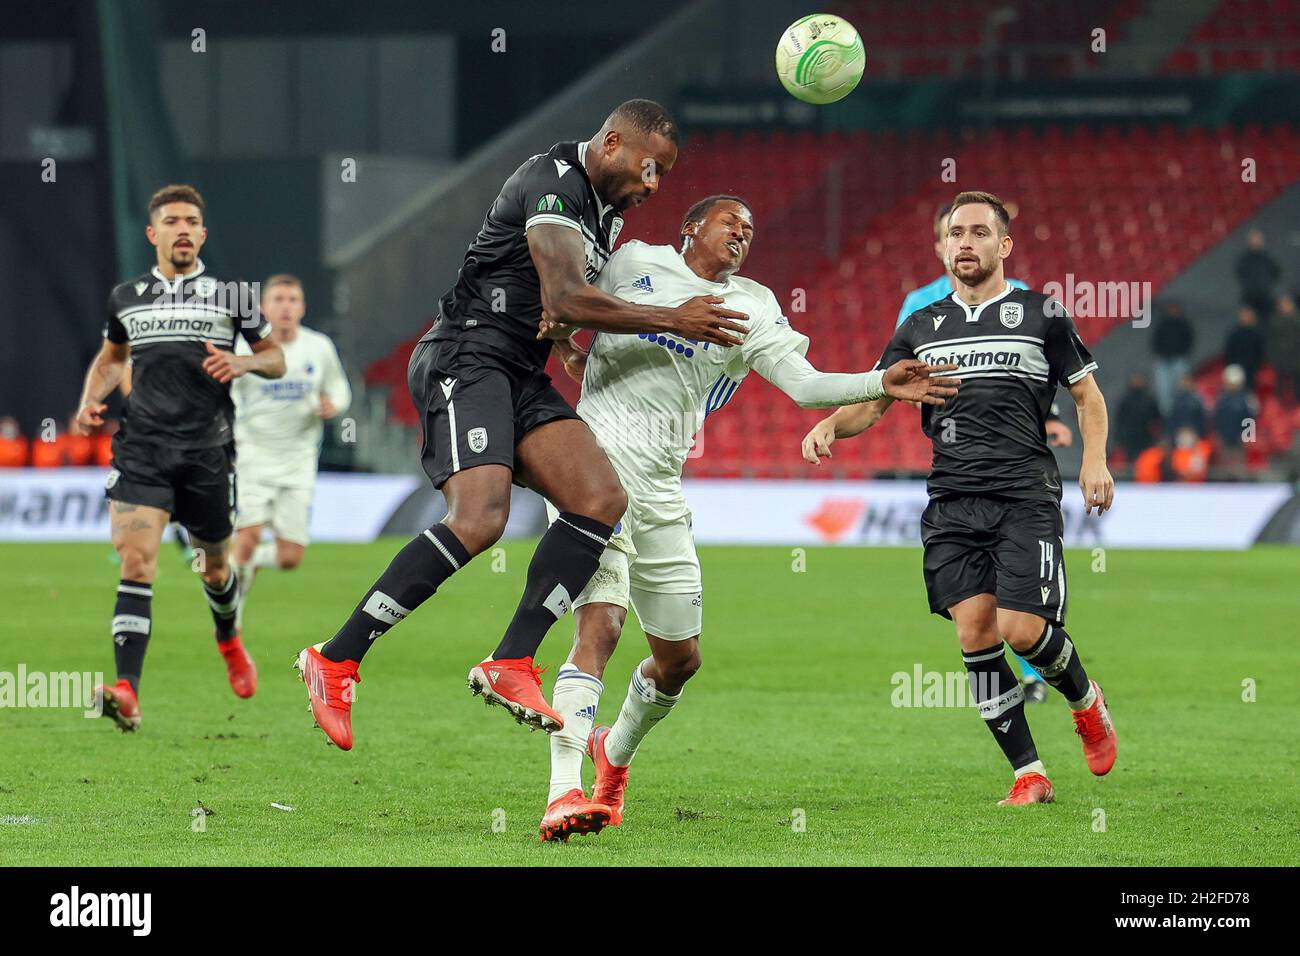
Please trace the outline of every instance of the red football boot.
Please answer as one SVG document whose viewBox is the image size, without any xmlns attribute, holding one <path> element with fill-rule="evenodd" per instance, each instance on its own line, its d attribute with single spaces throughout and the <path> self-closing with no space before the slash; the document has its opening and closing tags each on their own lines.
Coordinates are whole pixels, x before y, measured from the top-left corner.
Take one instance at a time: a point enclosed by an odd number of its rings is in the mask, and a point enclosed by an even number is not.
<svg viewBox="0 0 1300 956">
<path fill-rule="evenodd" d="M 111 718 L 123 732 L 132 732 L 139 728 L 141 720 L 141 711 L 137 696 L 129 682 L 124 679 L 117 681 L 115 685 L 98 685 L 93 692 L 92 707 L 105 717 Z"/>
<path fill-rule="evenodd" d="M 253 661 L 242 644 L 241 636 L 237 634 L 226 642 L 217 641 L 217 647 L 225 660 L 229 682 L 236 696 L 246 699 L 252 697 L 257 687 L 257 672 Z"/>
<path fill-rule="evenodd" d="M 1041 774 L 1034 772 L 1030 772 L 1017 777 L 1007 797 L 998 802 L 998 806 L 1025 805 L 1040 803 L 1051 803 L 1054 799 L 1054 791 L 1048 778 Z"/>
<path fill-rule="evenodd" d="M 483 696 L 487 704 L 503 706 L 522 724 L 551 733 L 563 727 L 563 718 L 549 706 L 541 692 L 541 670 L 535 667 L 531 656 L 519 659 L 486 660 L 472 668 L 468 676 L 468 686 L 473 694 Z"/>
<path fill-rule="evenodd" d="M 1081 738 L 1086 761 L 1091 772 L 1099 776 L 1107 774 L 1115 763 L 1117 752 L 1117 737 L 1101 688 L 1092 680 L 1091 684 L 1096 693 L 1096 698 L 1092 706 L 1082 711 L 1072 711 L 1076 732 Z"/>
<path fill-rule="evenodd" d="M 558 840 L 567 843 L 570 836 L 577 834 L 597 833 L 610 822 L 610 807 L 587 799 L 581 789 L 574 788 L 550 803 L 541 821 L 539 829 L 541 842 Z"/>
<path fill-rule="evenodd" d="M 592 758 L 596 771 L 592 800 L 608 806 L 610 810 L 609 826 L 619 825 L 622 821 L 624 802 L 624 795 L 627 783 L 628 766 L 615 766 L 607 758 L 604 743 L 611 728 L 604 726 L 597 726 L 590 732 L 587 745 L 587 754 Z"/>
<path fill-rule="evenodd" d="M 322 643 L 301 650 L 295 663 L 309 692 L 310 708 L 317 725 L 324 731 L 329 741 L 343 750 L 350 750 L 354 744 L 350 720 L 350 711 L 355 695 L 355 685 L 360 682 L 357 661 L 334 662 L 320 655 Z"/>
</svg>

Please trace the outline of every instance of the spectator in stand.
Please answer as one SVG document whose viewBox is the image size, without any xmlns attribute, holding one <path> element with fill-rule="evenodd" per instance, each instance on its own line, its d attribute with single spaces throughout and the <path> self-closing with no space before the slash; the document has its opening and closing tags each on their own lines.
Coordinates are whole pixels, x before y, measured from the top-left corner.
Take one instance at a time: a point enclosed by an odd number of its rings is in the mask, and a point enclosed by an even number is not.
<svg viewBox="0 0 1300 956">
<path fill-rule="evenodd" d="M 1258 371 L 1264 360 L 1265 354 L 1265 337 L 1259 326 L 1257 312 L 1250 305 L 1242 305 L 1239 309 L 1237 325 L 1227 337 L 1223 350 L 1224 366 L 1237 365 L 1245 373 L 1245 387 L 1249 389 L 1253 388 Z"/>
<path fill-rule="evenodd" d="M 1204 482 L 1207 476 L 1209 461 L 1213 451 L 1212 443 L 1191 427 L 1185 427 L 1178 430 L 1175 436 L 1174 445 L 1170 458 L 1171 469 L 1176 480 L 1190 482 Z"/>
<path fill-rule="evenodd" d="M 1239 284 L 1242 303 L 1251 306 L 1265 323 L 1271 316 L 1276 296 L 1275 286 L 1281 277 L 1281 268 L 1271 254 L 1266 250 L 1264 235 L 1259 229 L 1250 229 L 1247 239 L 1248 247 L 1239 258 L 1236 267 L 1236 274 Z"/>
<path fill-rule="evenodd" d="M 1166 434 L 1175 436 L 1184 429 L 1190 429 L 1197 438 L 1204 436 L 1206 431 L 1206 410 L 1194 380 L 1190 374 L 1185 373 L 1174 396 L 1171 409 L 1165 419 Z"/>
<path fill-rule="evenodd" d="M 1300 311 L 1293 296 L 1284 294 L 1278 301 L 1277 311 L 1271 323 L 1269 333 L 1269 358 L 1278 376 L 1279 393 L 1286 398 L 1300 401 Z"/>
<path fill-rule="evenodd" d="M 1163 415 L 1168 416 L 1172 409 L 1178 384 L 1190 370 L 1190 357 L 1194 344 L 1194 329 L 1180 302 L 1169 302 L 1162 306 L 1153 329 L 1152 349 L 1155 356 L 1153 367 L 1153 386 L 1155 398 Z"/>
<path fill-rule="evenodd" d="M 1130 462 L 1134 462 L 1142 452 L 1156 442 L 1161 426 L 1161 419 L 1158 406 L 1148 386 L 1146 376 L 1140 372 L 1135 372 L 1130 377 L 1129 388 L 1120 401 L 1116 414 L 1115 440 Z"/>
<path fill-rule="evenodd" d="M 27 464 L 28 450 L 28 440 L 22 435 L 19 423 L 15 417 L 3 415 L 0 419 L 0 467 L 22 467 Z"/>
<path fill-rule="evenodd" d="M 1244 477 L 1245 454 L 1244 441 L 1246 431 L 1255 414 L 1254 401 L 1245 388 L 1246 378 L 1244 370 L 1236 365 L 1228 365 L 1223 371 L 1223 386 L 1216 401 L 1214 412 L 1214 429 L 1220 445 L 1219 462 L 1232 477 Z"/>
</svg>

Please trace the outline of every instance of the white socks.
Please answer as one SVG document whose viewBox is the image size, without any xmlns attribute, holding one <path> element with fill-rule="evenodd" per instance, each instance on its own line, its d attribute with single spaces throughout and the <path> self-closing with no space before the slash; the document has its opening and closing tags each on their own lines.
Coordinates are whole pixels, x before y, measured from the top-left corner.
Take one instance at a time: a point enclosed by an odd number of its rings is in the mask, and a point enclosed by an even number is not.
<svg viewBox="0 0 1300 956">
<path fill-rule="evenodd" d="M 627 696 L 623 704 L 618 718 L 605 740 L 606 757 L 617 766 L 625 766 L 629 764 L 644 736 L 661 720 L 668 715 L 674 705 L 680 700 L 681 694 L 670 696 L 655 689 L 647 678 L 642 675 L 642 667 L 653 659 L 646 659 L 634 669 Z"/>
<path fill-rule="evenodd" d="M 252 585 L 254 577 L 254 566 L 250 564 L 235 564 L 234 568 L 237 575 L 238 593 L 238 603 L 236 611 L 236 630 L 242 629 L 242 623 L 245 597 Z"/>
<path fill-rule="evenodd" d="M 252 557 L 252 563 L 256 568 L 273 567 L 278 567 L 277 545 L 274 540 L 261 541 L 256 547 Z"/>
<path fill-rule="evenodd" d="M 236 565 L 239 584 L 239 603 L 236 619 L 236 629 L 241 628 L 245 598 L 252 586 L 256 569 L 268 567 L 278 568 L 278 555 L 276 542 L 272 539 L 258 543 L 248 563 Z"/>
<path fill-rule="evenodd" d="M 572 789 L 583 790 L 582 777 L 582 763 L 600 697 L 603 691 L 603 683 L 597 678 L 580 670 L 574 664 L 566 663 L 559 670 L 553 691 L 552 706 L 564 721 L 564 727 L 550 735 L 551 763 L 551 779 L 548 804 Z"/>
</svg>

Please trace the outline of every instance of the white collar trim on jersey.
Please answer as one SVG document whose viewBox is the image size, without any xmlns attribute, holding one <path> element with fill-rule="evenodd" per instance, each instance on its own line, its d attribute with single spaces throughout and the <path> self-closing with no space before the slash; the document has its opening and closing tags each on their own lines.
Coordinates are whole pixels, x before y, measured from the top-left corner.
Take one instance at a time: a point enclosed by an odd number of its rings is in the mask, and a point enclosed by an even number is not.
<svg viewBox="0 0 1300 956">
<path fill-rule="evenodd" d="M 978 322 L 982 312 L 986 307 L 999 301 L 1010 293 L 1014 288 L 1008 282 L 1003 291 L 997 295 L 977 305 L 974 310 L 960 299 L 955 290 L 951 294 L 951 298 L 966 312 L 966 322 L 971 323 Z"/>
<path fill-rule="evenodd" d="M 189 273 L 179 274 L 173 280 L 169 280 L 164 276 L 156 265 L 151 270 L 153 275 L 165 283 L 178 284 L 203 273 L 206 270 L 204 264 L 200 258 L 196 258 L 195 266 Z"/>
</svg>

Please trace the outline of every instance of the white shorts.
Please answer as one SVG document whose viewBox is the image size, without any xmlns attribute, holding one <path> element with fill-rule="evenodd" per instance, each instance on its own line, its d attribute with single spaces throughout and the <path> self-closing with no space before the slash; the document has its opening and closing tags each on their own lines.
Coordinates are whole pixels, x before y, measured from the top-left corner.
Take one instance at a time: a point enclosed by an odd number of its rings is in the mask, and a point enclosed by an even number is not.
<svg viewBox="0 0 1300 956">
<path fill-rule="evenodd" d="M 601 556 L 597 570 L 582 592 L 571 602 L 574 609 L 593 603 L 607 603 L 634 610 L 647 635 L 670 641 L 685 640 L 699 635 L 702 630 L 702 578 L 691 527 L 691 518 L 688 512 L 676 519 L 664 522 L 647 519 L 636 522 L 625 516 Z M 548 519 L 553 522 L 558 512 L 547 502 Z"/>
<path fill-rule="evenodd" d="M 236 529 L 269 524 L 277 538 L 304 546 L 308 546 L 310 522 L 314 488 L 299 486 L 282 486 L 241 476 L 237 480 L 237 504 Z"/>
</svg>

